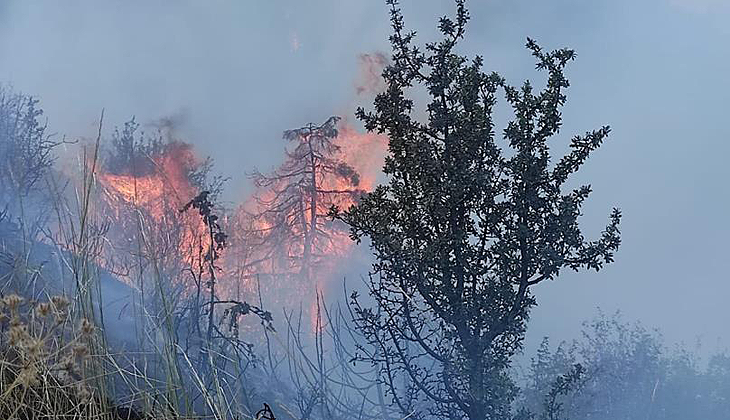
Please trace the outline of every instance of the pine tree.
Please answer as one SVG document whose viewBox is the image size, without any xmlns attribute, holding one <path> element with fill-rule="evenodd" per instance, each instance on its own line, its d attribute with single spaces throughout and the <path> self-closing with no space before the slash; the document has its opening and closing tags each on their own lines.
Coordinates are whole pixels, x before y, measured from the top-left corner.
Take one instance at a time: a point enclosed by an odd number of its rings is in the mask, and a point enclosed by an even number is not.
<svg viewBox="0 0 730 420">
<path fill-rule="evenodd" d="M 381 365 L 383 381 L 395 404 L 410 418 L 426 417 L 479 420 L 509 418 L 516 388 L 508 372 L 513 355 L 521 348 L 531 307 L 537 303 L 531 286 L 556 278 L 562 269 L 599 269 L 611 262 L 620 243 L 619 226 L 620 212 L 614 208 L 607 226 L 598 240 L 586 241 L 578 225 L 581 208 L 592 189 L 587 185 L 567 192 L 565 184 L 609 134 L 608 126 L 571 139 L 571 151 L 555 162 L 551 158 L 548 141 L 559 132 L 567 82 L 563 69 L 576 55 L 569 49 L 546 52 L 528 38 L 527 47 L 537 61 L 537 69 L 548 72 L 547 86 L 537 93 L 529 81 L 517 89 L 495 73 L 484 73 L 482 57 L 469 59 L 454 52 L 464 35 L 469 16 L 464 0 L 456 0 L 456 19 L 445 17 L 438 23 L 443 40 L 418 48 L 414 32 L 406 32 L 397 0 L 389 0 L 392 27 L 392 64 L 382 73 L 388 88 L 376 97 L 373 112 L 357 111 L 368 130 L 388 134 L 390 141 L 384 171 L 389 180 L 344 213 L 333 213 L 350 225 L 353 239 L 369 238 L 376 260 L 368 289 L 377 306 L 367 308 L 355 292 L 351 298 L 357 326 L 369 343 L 360 348 L 360 358 Z M 492 114 L 500 90 L 515 114 L 502 133 L 503 142 L 496 139 Z M 424 122 L 417 120 L 414 101 L 407 94 L 422 87 L 430 97 Z"/>
<path fill-rule="evenodd" d="M 334 116 L 318 127 L 314 123 L 298 129 L 284 131 L 284 138 L 293 145 L 286 153 L 286 161 L 269 175 L 255 172 L 252 176 L 256 186 L 262 191 L 257 195 L 258 209 L 251 215 L 253 222 L 249 238 L 257 254 L 252 260 L 254 264 L 274 260 L 280 268 L 271 268 L 272 272 L 281 271 L 285 273 L 298 275 L 307 285 L 310 281 L 315 268 L 322 264 L 328 250 L 337 246 L 336 240 L 338 236 L 346 239 L 347 227 L 326 217 L 329 209 L 334 205 L 354 202 L 363 192 L 359 187 L 359 176 L 354 169 L 338 158 L 340 148 L 335 142 L 338 135 L 337 124 L 341 118 Z"/>
</svg>

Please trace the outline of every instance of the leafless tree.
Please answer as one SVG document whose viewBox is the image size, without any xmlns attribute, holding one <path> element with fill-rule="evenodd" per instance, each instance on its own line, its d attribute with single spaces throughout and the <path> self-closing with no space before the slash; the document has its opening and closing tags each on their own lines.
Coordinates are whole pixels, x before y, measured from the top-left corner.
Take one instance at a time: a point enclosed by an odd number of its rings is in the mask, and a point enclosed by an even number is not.
<svg viewBox="0 0 730 420">
<path fill-rule="evenodd" d="M 31 223 L 40 224 L 38 210 L 49 206 L 32 206 L 23 203 L 33 194 L 40 191 L 40 182 L 51 169 L 55 158 L 53 149 L 65 142 L 63 139 L 57 140 L 54 135 L 48 132 L 47 121 L 43 120 L 43 111 L 39 105 L 39 100 L 35 97 L 15 92 L 9 86 L 0 85 L 0 209 L 8 215 L 8 219 L 21 220 L 24 225 Z M 43 198 L 38 194 L 34 194 L 36 198 Z"/>
</svg>

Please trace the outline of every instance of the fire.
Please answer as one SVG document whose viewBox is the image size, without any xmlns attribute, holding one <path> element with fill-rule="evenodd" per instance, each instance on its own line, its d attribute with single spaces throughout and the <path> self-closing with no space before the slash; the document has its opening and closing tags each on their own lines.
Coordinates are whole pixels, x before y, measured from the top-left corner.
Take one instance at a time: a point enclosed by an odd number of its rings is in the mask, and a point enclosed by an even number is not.
<svg viewBox="0 0 730 420">
<path fill-rule="evenodd" d="M 338 124 L 339 118 L 335 118 L 318 127 L 312 125 L 291 131 L 287 159 L 278 170 L 269 175 L 258 174 L 254 177 L 260 189 L 240 207 L 236 216 L 242 226 L 247 226 L 237 243 L 246 245 L 246 258 L 250 263 L 241 265 L 239 272 L 246 291 L 253 292 L 260 286 L 250 279 L 266 279 L 263 292 L 277 296 L 278 304 L 292 308 L 296 307 L 304 300 L 309 302 L 307 310 L 314 329 L 323 327 L 317 319 L 317 297 L 326 291 L 335 267 L 349 257 L 354 245 L 349 236 L 348 226 L 327 217 L 332 205 L 344 210 L 357 203 L 362 194 L 372 190 L 386 150 L 387 140 L 384 136 L 359 133 L 348 124 Z"/>
<path fill-rule="evenodd" d="M 199 264 L 209 241 L 204 224 L 195 213 L 182 213 L 178 210 L 199 191 L 200 187 L 194 184 L 191 175 L 203 162 L 195 156 L 191 145 L 176 141 L 168 143 L 153 155 L 143 156 L 144 170 L 131 167 L 114 173 L 103 167 L 98 177 L 105 201 L 104 211 L 111 220 L 111 234 L 117 247 L 110 252 L 126 251 L 131 254 L 144 255 L 166 265 L 179 265 L 194 266 Z"/>
<path fill-rule="evenodd" d="M 223 299 L 253 299 L 259 289 L 277 305 L 295 308 L 304 301 L 315 326 L 316 296 L 327 289 L 334 269 L 351 254 L 353 247 L 347 226 L 326 217 L 332 205 L 345 210 L 356 203 L 361 194 L 372 190 L 386 151 L 387 140 L 384 136 L 360 133 L 346 123 L 336 124 L 337 133 L 314 173 L 315 195 L 305 187 L 290 185 L 291 177 L 284 176 L 260 186 L 254 195 L 245 199 L 235 212 L 225 219 L 225 230 L 230 235 L 232 246 L 223 253 L 217 291 Z M 121 165 L 105 164 L 98 176 L 105 202 L 103 214 L 111 220 L 112 254 L 143 255 L 163 265 L 170 274 L 200 264 L 209 241 L 205 226 L 195 212 L 181 213 L 180 208 L 201 190 L 191 177 L 199 168 L 203 161 L 197 157 L 189 144 L 175 141 L 167 143 L 137 160 L 126 161 Z M 301 146 L 300 139 L 293 139 L 287 152 L 289 170 L 307 169 L 306 163 L 296 159 L 295 149 Z M 289 201 L 280 202 L 282 194 L 290 194 Z M 148 244 L 144 250 L 139 250 L 140 243 Z M 189 283 L 182 286 L 186 289 L 192 287 Z"/>
<path fill-rule="evenodd" d="M 147 156 L 153 169 L 147 174 L 135 174 L 131 167 L 127 174 L 117 174 L 106 172 L 100 173 L 100 179 L 108 198 L 114 200 L 119 200 L 146 209 L 152 214 L 156 221 L 160 221 L 171 205 L 178 205 L 185 202 L 185 198 L 195 194 L 197 189 L 191 182 L 188 175 L 201 162 L 195 157 L 191 145 L 177 142 L 166 145 L 165 150 L 158 156 Z"/>
<path fill-rule="evenodd" d="M 388 139 L 386 136 L 374 133 L 360 133 L 350 125 L 344 124 L 340 129 L 338 140 L 341 159 L 353 168 L 359 174 L 360 182 L 360 186 L 364 191 L 371 192 L 377 182 L 377 177 L 383 165 L 384 160 L 387 153 Z M 349 204 L 356 204 L 352 202 Z"/>
<path fill-rule="evenodd" d="M 336 116 L 319 126 L 311 125 L 285 132 L 285 161 L 274 173 L 267 175 L 258 173 L 254 176 L 257 189 L 254 195 L 245 197 L 233 213 L 224 214 L 224 229 L 229 237 L 229 245 L 217 262 L 222 270 L 217 277 L 216 291 L 221 299 L 257 300 L 259 291 L 269 305 L 294 309 L 303 304 L 315 330 L 323 328 L 317 301 L 327 290 L 336 268 L 350 257 L 354 248 L 346 225 L 327 216 L 332 206 L 344 210 L 357 203 L 361 195 L 373 189 L 387 150 L 387 138 L 382 135 L 358 132 L 354 127 Z M 138 126 L 132 119 L 113 140 L 117 155 L 104 165 L 98 178 L 102 187 L 105 205 L 104 214 L 112 221 L 112 255 L 126 255 L 131 259 L 146 259 L 139 266 L 154 260 L 185 290 L 193 286 L 178 274 L 202 266 L 209 241 L 206 228 L 196 213 L 178 211 L 203 188 L 198 176 L 205 162 L 198 158 L 190 145 L 182 142 L 142 139 L 135 136 Z M 360 74 L 355 86 L 357 95 L 372 95 L 385 88 L 380 73 L 388 61 L 382 53 L 360 55 Z"/>
</svg>

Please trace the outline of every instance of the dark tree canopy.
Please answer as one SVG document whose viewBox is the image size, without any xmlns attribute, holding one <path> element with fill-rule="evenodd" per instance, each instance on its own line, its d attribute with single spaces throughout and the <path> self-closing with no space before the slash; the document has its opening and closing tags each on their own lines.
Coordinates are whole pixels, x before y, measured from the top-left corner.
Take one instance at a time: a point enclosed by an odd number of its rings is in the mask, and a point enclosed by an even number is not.
<svg viewBox="0 0 730 420">
<path fill-rule="evenodd" d="M 115 127 L 111 142 L 111 147 L 107 154 L 105 164 L 106 170 L 113 174 L 127 174 L 137 176 L 149 175 L 155 172 L 154 159 L 158 157 L 164 153 L 165 144 L 161 136 L 148 136 L 143 132 L 139 132 L 140 124 L 136 122 L 136 117 L 125 122 L 123 128 Z"/>
<path fill-rule="evenodd" d="M 383 74 L 388 89 L 376 97 L 373 112 L 357 111 L 368 130 L 388 134 L 390 141 L 384 171 L 389 180 L 339 216 L 350 225 L 353 239 L 368 238 L 377 260 L 369 287 L 377 308 L 365 308 L 353 294 L 354 319 L 371 346 L 361 348 L 362 358 L 381 365 L 385 385 L 399 409 L 417 419 L 430 414 L 438 418 L 479 420 L 509 418 L 516 388 L 507 372 L 513 355 L 520 349 L 530 310 L 536 303 L 531 286 L 556 278 L 562 269 L 599 269 L 611 262 L 620 243 L 619 224 L 621 213 L 614 208 L 607 226 L 598 240 L 585 239 L 578 224 L 582 206 L 592 189 L 587 185 L 571 190 L 564 185 L 609 134 L 609 126 L 572 138 L 570 152 L 556 160 L 551 157 L 548 143 L 559 131 L 568 80 L 564 76 L 565 65 L 576 57 L 572 50 L 544 51 L 529 38 L 526 46 L 537 61 L 537 70 L 547 72 L 547 87 L 537 92 L 528 80 L 520 87 L 510 86 L 501 75 L 484 72 L 482 57 L 469 59 L 456 53 L 454 48 L 463 37 L 469 16 L 463 0 L 456 0 L 456 19 L 443 17 L 438 24 L 443 40 L 417 47 L 414 32 L 406 32 L 397 0 L 388 0 L 391 10 L 393 57 Z M 515 114 L 498 140 L 494 129 L 493 110 L 500 90 Z M 416 120 L 413 100 L 407 94 L 414 86 L 424 87 L 430 97 L 425 121 Z"/>
</svg>

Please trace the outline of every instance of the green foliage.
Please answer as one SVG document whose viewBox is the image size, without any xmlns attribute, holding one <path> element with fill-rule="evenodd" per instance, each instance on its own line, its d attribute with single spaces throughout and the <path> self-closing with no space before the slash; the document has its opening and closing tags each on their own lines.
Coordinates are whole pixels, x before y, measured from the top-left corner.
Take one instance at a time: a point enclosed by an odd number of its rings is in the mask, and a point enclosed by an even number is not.
<svg viewBox="0 0 730 420">
<path fill-rule="evenodd" d="M 612 260 L 620 244 L 619 225 L 621 213 L 615 208 L 601 237 L 586 241 L 578 225 L 581 208 L 592 189 L 587 185 L 566 192 L 565 184 L 609 134 L 608 126 L 573 138 L 570 152 L 553 163 L 547 142 L 561 130 L 561 108 L 566 101 L 564 68 L 576 55 L 571 49 L 544 52 L 532 39 L 526 44 L 537 62 L 537 69 L 548 73 L 547 87 L 536 93 L 528 80 L 519 88 L 508 85 L 502 76 L 484 71 L 482 57 L 469 59 L 454 52 L 470 18 L 463 0 L 456 0 L 456 19 L 445 17 L 440 20 L 441 41 L 427 44 L 423 50 L 414 44 L 415 32 L 404 32 L 403 18 L 396 0 L 389 0 L 393 33 L 390 38 L 393 49 L 392 64 L 382 72 L 388 88 L 376 97 L 373 112 L 357 111 L 368 130 L 387 134 L 390 139 L 384 170 L 390 181 L 364 197 L 360 203 L 338 216 L 351 226 L 353 239 L 369 238 L 377 260 L 369 289 L 378 309 L 364 308 L 355 294 L 352 301 L 357 324 L 372 346 L 362 349 L 362 358 L 380 364 L 391 396 L 404 413 L 418 417 L 427 412 L 439 418 L 507 418 L 516 389 L 507 372 L 512 357 L 521 347 L 530 308 L 537 304 L 529 289 L 537 283 L 556 278 L 563 268 L 599 270 Z M 502 132 L 503 143 L 496 139 L 492 114 L 501 89 L 515 116 Z M 424 122 L 415 119 L 414 100 L 406 95 L 414 86 L 424 87 L 430 97 Z"/>
<path fill-rule="evenodd" d="M 39 106 L 39 100 L 34 97 L 14 92 L 9 88 L 0 85 L 0 193 L 25 195 L 38 185 L 37 183 L 50 168 L 55 160 L 52 149 L 59 144 L 51 140 L 51 136 L 47 132 L 47 124 L 42 121 L 43 111 Z"/>
<path fill-rule="evenodd" d="M 553 383 L 548 393 L 545 397 L 544 404 L 544 410 L 541 419 L 546 420 L 558 420 L 562 418 L 564 403 L 559 400 L 560 397 L 567 395 L 580 387 L 581 382 L 584 378 L 585 372 L 581 364 L 574 364 L 570 370 L 566 373 L 557 377 Z"/>
</svg>

